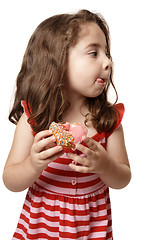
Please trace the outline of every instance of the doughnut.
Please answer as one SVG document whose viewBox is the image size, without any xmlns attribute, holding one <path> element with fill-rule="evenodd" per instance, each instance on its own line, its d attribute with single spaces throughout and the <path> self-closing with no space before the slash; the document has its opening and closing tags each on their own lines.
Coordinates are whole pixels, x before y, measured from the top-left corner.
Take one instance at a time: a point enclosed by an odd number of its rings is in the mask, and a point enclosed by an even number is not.
<svg viewBox="0 0 160 240">
<path fill-rule="evenodd" d="M 49 129 L 52 130 L 52 134 L 56 137 L 56 144 L 61 146 L 65 148 L 72 148 L 74 149 L 79 142 L 80 144 L 83 140 L 83 136 L 84 138 L 87 134 L 87 129 L 83 124 L 79 123 L 72 123 L 66 122 L 65 124 L 53 122 L 50 124 Z"/>
</svg>

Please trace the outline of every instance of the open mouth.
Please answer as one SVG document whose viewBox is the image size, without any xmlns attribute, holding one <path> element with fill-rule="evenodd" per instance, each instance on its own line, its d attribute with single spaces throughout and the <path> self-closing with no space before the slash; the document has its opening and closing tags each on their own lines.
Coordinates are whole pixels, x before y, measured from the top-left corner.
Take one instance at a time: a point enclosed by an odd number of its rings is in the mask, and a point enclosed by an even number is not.
<svg viewBox="0 0 160 240">
<path fill-rule="evenodd" d="M 97 81 L 100 82 L 105 82 L 104 78 L 98 78 Z"/>
<path fill-rule="evenodd" d="M 99 84 L 105 84 L 105 82 L 106 82 L 104 78 L 97 78 L 96 82 Z"/>
</svg>

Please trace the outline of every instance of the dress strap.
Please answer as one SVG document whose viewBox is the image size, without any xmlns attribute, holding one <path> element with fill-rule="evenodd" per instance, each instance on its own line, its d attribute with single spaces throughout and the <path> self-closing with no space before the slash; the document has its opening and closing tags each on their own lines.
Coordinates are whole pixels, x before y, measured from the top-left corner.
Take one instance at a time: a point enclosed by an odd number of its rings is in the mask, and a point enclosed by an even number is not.
<svg viewBox="0 0 160 240">
<path fill-rule="evenodd" d="M 28 107 L 26 101 L 22 100 L 21 103 L 22 108 L 23 107 L 24 112 L 28 118 L 32 115 L 29 113 L 31 113 L 31 109 L 28 109 Z M 29 106 L 29 108 L 30 108 L 30 107 Z"/>
<path fill-rule="evenodd" d="M 24 112 L 28 118 L 30 118 L 32 113 L 30 106 L 31 105 L 27 105 L 27 102 L 23 100 L 21 101 L 21 105 L 23 108 Z M 29 119 L 29 122 L 31 126 L 32 130 L 33 128 L 33 126 L 37 124 L 36 123 L 32 118 L 30 121 Z M 33 130 L 33 134 L 35 137 L 36 134 Z"/>
</svg>

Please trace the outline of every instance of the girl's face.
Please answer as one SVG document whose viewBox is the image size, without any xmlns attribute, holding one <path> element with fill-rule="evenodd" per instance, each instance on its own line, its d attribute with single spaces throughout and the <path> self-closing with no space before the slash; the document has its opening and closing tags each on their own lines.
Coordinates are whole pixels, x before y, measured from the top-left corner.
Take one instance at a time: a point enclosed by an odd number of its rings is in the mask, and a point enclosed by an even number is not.
<svg viewBox="0 0 160 240">
<path fill-rule="evenodd" d="M 87 97 L 96 97 L 101 94 L 106 85 L 107 81 L 109 81 L 111 70 L 112 64 L 111 60 L 107 57 L 108 55 L 106 48 L 106 39 L 104 34 L 100 27 L 96 24 L 91 22 L 91 23 L 84 24 L 81 26 L 81 30 L 79 34 L 79 38 L 77 44 L 69 50 L 67 74 L 68 78 L 69 97 L 76 95 L 75 94 L 80 96 Z"/>
</svg>

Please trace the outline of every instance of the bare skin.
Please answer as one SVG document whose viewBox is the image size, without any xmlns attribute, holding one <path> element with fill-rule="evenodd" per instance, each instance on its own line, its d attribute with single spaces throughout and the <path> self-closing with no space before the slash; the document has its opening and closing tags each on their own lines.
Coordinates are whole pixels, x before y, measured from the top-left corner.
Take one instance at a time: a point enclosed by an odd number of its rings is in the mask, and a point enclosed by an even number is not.
<svg viewBox="0 0 160 240">
<path fill-rule="evenodd" d="M 41 174 L 44 169 L 46 168 L 49 163 L 53 161 L 59 157 L 64 153 L 62 147 L 58 146 L 55 146 L 55 139 L 52 134 L 51 131 L 47 130 L 39 132 L 34 138 L 31 128 L 27 121 L 27 117 L 23 114 L 17 125 L 14 137 L 13 142 L 8 158 L 4 169 L 3 178 L 4 183 L 8 189 L 15 192 L 24 190 L 33 184 Z"/>
<path fill-rule="evenodd" d="M 98 26 L 94 23 L 89 23 L 84 25 L 78 43 L 69 51 L 68 64 L 68 94 L 70 98 L 69 100 L 71 104 L 67 112 L 64 113 L 62 121 L 65 122 L 77 122 L 84 123 L 85 118 L 84 115 L 89 112 L 84 103 L 87 96 L 92 98 L 98 96 L 103 90 L 110 74 L 111 62 L 106 53 L 106 42 L 104 34 Z M 55 139 L 49 130 L 45 130 L 40 132 L 34 137 L 30 126 L 27 121 L 27 117 L 23 114 L 16 127 L 15 133 L 12 146 L 4 169 L 3 178 L 5 186 L 12 191 L 21 191 L 32 185 L 49 163 L 60 157 L 64 153 L 62 148 L 55 145 Z M 88 147 L 84 147 L 81 143 L 76 147 L 87 156 L 82 158 L 82 157 L 72 154 L 68 156 L 76 162 L 82 165 L 70 164 L 71 169 L 78 172 L 87 173 L 97 173 L 102 180 L 107 186 L 118 189 L 125 187 L 129 182 L 131 178 L 131 173 L 124 140 L 123 130 L 121 126 L 111 134 L 107 141 L 107 147 L 105 149 L 97 142 L 91 138 L 96 132 L 91 122 L 88 122 L 88 135 L 84 140 Z M 103 82 L 98 80 L 104 78 Z"/>
</svg>

